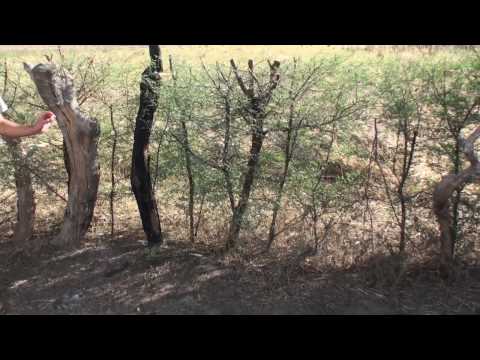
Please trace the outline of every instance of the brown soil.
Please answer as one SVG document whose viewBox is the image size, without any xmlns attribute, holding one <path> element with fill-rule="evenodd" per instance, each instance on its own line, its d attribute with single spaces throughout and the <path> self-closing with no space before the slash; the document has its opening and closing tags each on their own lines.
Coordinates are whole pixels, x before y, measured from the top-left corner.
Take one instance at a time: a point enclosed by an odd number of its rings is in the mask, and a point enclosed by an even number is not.
<svg viewBox="0 0 480 360">
<path fill-rule="evenodd" d="M 0 242 L 0 313 L 7 314 L 317 314 L 467 314 L 480 313 L 480 268 L 463 268 L 454 281 L 447 284 L 426 266 L 404 272 L 402 277 L 388 284 L 389 273 L 381 270 L 389 267 L 378 259 L 355 271 L 322 271 L 300 257 L 261 256 L 253 259 L 219 256 L 208 246 L 173 242 L 149 252 L 134 236 L 125 236 L 113 241 L 98 241 L 75 250 L 56 250 L 45 248 L 37 254 L 13 253 L 11 242 Z"/>
</svg>

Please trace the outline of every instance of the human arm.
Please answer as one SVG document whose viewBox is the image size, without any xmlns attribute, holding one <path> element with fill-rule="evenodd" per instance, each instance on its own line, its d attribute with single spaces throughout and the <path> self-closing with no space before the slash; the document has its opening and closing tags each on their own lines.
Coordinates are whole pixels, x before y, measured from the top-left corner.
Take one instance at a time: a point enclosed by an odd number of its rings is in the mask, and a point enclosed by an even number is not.
<svg viewBox="0 0 480 360">
<path fill-rule="evenodd" d="M 0 135 L 2 135 L 11 138 L 15 138 L 34 135 L 39 134 L 44 132 L 48 129 L 50 124 L 55 120 L 55 115 L 51 112 L 46 112 L 39 116 L 36 123 L 33 125 L 21 125 L 15 122 L 11 121 L 7 119 L 0 113 Z"/>
</svg>

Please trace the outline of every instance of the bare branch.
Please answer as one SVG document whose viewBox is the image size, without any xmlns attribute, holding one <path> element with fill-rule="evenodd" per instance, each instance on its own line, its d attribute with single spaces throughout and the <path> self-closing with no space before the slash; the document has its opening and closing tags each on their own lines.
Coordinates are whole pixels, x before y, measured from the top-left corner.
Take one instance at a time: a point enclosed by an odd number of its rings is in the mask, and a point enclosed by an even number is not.
<svg viewBox="0 0 480 360">
<path fill-rule="evenodd" d="M 238 83 L 242 91 L 247 97 L 252 98 L 253 96 L 253 91 L 248 89 L 247 88 L 245 85 L 243 80 L 239 74 L 238 69 L 233 59 L 231 59 L 230 62 L 232 68 Z"/>
</svg>

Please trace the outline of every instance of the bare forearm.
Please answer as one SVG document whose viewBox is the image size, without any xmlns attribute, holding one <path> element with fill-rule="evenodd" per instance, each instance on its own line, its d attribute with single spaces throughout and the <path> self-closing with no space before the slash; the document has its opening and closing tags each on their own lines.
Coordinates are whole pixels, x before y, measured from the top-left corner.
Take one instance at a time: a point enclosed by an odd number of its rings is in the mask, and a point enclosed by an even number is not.
<svg viewBox="0 0 480 360">
<path fill-rule="evenodd" d="M 0 134 L 7 137 L 14 138 L 33 135 L 39 132 L 35 127 L 22 125 L 16 123 L 6 119 L 0 114 Z"/>
</svg>

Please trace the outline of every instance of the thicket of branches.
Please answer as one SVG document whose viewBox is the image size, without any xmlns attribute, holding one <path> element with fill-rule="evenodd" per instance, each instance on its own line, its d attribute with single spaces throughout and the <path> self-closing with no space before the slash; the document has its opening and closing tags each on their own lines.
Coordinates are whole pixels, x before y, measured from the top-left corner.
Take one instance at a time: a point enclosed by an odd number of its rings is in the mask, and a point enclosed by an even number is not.
<svg viewBox="0 0 480 360">
<path fill-rule="evenodd" d="M 306 61 L 299 59 L 277 62 L 208 64 L 198 67 L 171 58 L 162 75 L 154 129 L 151 137 L 149 165 L 162 224 L 169 238 L 214 243 L 221 247 L 262 250 L 293 249 L 318 256 L 325 264 L 345 266 L 370 255 L 385 252 L 413 257 L 426 256 L 438 250 L 439 233 L 432 202 L 435 185 L 448 173 L 458 174 L 468 167 L 461 141 L 479 124 L 480 60 L 474 51 L 465 51 L 462 56 L 439 55 L 422 58 L 368 56 L 359 60 L 349 52 Z M 138 229 L 140 225 L 129 183 L 134 124 L 139 101 L 138 80 L 142 64 L 110 63 L 94 58 L 68 60 L 57 55 L 57 60 L 74 75 L 81 107 L 100 121 L 102 130 L 99 147 L 102 175 L 92 234 L 107 234 L 114 238 L 119 231 Z M 41 138 L 24 140 L 22 146 L 26 148 L 20 160 L 11 147 L 0 145 L 0 177 L 2 208 L 0 212 L 0 227 L 5 230 L 14 221 L 15 168 L 26 166 L 31 174 L 39 206 L 65 201 L 66 185 L 61 134 L 56 130 Z M 452 228 L 456 255 L 464 259 L 474 258 L 479 202 L 474 178 L 470 178 L 454 192 L 451 200 Z M 10 104 L 12 117 L 19 121 L 31 119 L 43 106 L 32 85 L 14 65 L 4 63 L 2 69 L 4 78 L 3 97 Z M 42 222 L 41 215 L 37 215 L 37 228 Z"/>
</svg>

